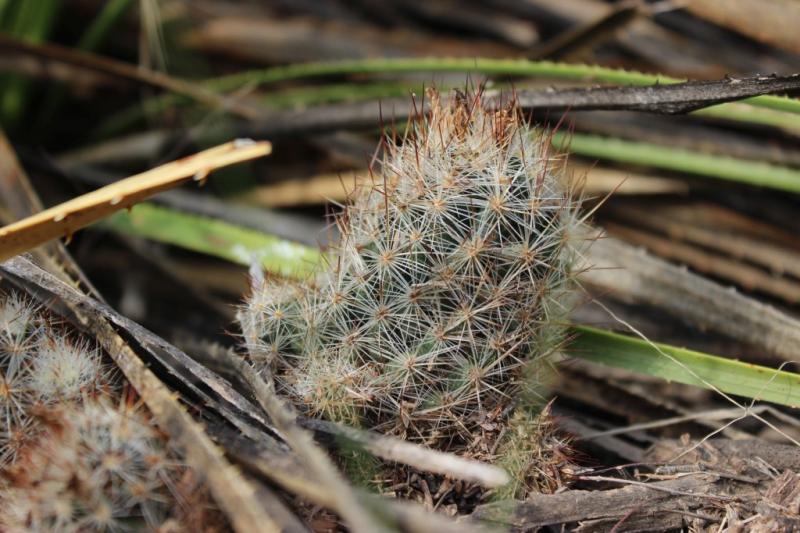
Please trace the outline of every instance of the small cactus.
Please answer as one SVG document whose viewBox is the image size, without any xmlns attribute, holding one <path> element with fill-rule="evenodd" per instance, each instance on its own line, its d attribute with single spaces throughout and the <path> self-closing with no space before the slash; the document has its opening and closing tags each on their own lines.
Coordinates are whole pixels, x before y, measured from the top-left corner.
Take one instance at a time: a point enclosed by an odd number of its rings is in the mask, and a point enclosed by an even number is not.
<svg viewBox="0 0 800 533">
<path fill-rule="evenodd" d="M 72 338 L 52 323 L 52 319 L 26 299 L 16 294 L 6 295 L 0 294 L 0 417 L 0 467 L 12 461 L 26 441 L 34 437 L 37 431 L 37 419 L 32 414 L 36 409 L 46 406 L 80 401 L 84 396 L 111 390 L 113 378 L 112 368 L 102 360 L 100 350 L 84 340 Z"/>
<path fill-rule="evenodd" d="M 58 531 L 113 531 L 123 529 L 157 528 L 168 516 L 173 498 L 168 487 L 179 466 L 168 454 L 161 437 L 142 410 L 124 404 L 116 408 L 103 399 L 93 399 L 81 405 L 59 406 L 39 415 L 43 420 L 41 434 L 6 473 L 7 485 L 1 490 L 0 523 L 9 530 Z"/>
<path fill-rule="evenodd" d="M 124 383 L 96 345 L 56 324 L 54 318 L 16 293 L 0 294 L 0 470 L 0 531 L 89 531 L 154 530 L 165 524 L 200 524 L 217 513 L 207 505 L 183 506 L 177 502 L 207 502 L 207 495 L 198 482 L 193 482 L 191 473 L 171 450 L 164 435 L 157 431 L 144 408 L 136 405 L 124 393 Z"/>
<path fill-rule="evenodd" d="M 459 95 L 446 105 L 431 91 L 431 114 L 412 125 L 402 144 L 387 139 L 381 179 L 363 187 L 337 221 L 341 238 L 328 255 L 328 269 L 312 281 L 297 283 L 269 279 L 257 284 L 239 318 L 253 363 L 274 376 L 280 389 L 311 415 L 371 427 L 430 443 L 441 437 L 452 444 L 455 435 L 467 442 L 484 416 L 523 402 L 532 370 L 556 350 L 562 340 L 574 285 L 571 269 L 577 249 L 578 207 L 559 156 L 551 153 L 548 134 L 529 126 L 513 103 L 498 111 L 483 107 L 481 95 Z"/>
<path fill-rule="evenodd" d="M 524 410 L 516 410 L 506 423 L 506 431 L 497 444 L 497 465 L 515 474 L 510 483 L 498 489 L 493 496 L 497 499 L 517 498 L 524 499 L 529 493 L 552 494 L 569 482 L 576 458 L 569 439 L 559 432 L 551 412 L 551 404 L 547 403 L 537 414 Z"/>
</svg>

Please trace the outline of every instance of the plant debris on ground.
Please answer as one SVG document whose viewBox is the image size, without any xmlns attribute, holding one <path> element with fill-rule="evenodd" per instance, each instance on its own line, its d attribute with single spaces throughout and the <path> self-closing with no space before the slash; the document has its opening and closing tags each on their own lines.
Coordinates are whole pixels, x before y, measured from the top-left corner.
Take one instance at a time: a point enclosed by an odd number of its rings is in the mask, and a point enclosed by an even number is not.
<svg viewBox="0 0 800 533">
<path fill-rule="evenodd" d="M 800 530 L 800 245 L 797 195 L 800 191 L 800 7 L 789 0 L 686 1 L 526 0 L 345 1 L 159 0 L 0 1 L 0 499 L 0 530 L 17 531 L 770 531 Z"/>
</svg>

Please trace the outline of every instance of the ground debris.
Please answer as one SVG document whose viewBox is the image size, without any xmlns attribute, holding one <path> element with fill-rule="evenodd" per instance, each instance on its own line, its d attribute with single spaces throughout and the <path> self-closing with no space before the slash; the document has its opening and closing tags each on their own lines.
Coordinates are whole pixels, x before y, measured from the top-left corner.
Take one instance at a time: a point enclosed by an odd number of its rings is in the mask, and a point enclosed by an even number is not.
<svg viewBox="0 0 800 533">
<path fill-rule="evenodd" d="M 755 440 L 740 441 L 714 440 L 698 443 L 684 439 L 676 441 L 663 441 L 652 448 L 645 457 L 653 462 L 625 477 L 583 475 L 581 480 L 623 486 L 606 490 L 576 490 L 554 494 L 532 495 L 524 502 L 504 501 L 479 506 L 472 515 L 477 518 L 508 526 L 517 531 L 528 531 L 547 526 L 561 526 L 573 531 L 658 531 L 689 528 L 694 531 L 796 531 L 800 526 L 800 451 L 794 446 L 767 443 Z"/>
</svg>

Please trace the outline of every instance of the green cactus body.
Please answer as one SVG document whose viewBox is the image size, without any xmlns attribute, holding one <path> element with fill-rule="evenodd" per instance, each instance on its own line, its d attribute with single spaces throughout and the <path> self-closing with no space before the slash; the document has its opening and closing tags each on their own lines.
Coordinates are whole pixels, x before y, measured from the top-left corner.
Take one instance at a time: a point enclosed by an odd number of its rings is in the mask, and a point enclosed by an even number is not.
<svg viewBox="0 0 800 533">
<path fill-rule="evenodd" d="M 281 389 L 312 415 L 364 425 L 429 442 L 437 436 L 468 436 L 486 413 L 502 411 L 520 399 L 528 369 L 554 352 L 560 342 L 573 284 L 570 269 L 576 250 L 573 237 L 578 222 L 576 208 L 559 156 L 551 154 L 544 133 L 529 127 L 513 104 L 496 112 L 483 107 L 480 95 L 457 98 L 445 106 L 432 92 L 430 116 L 412 124 L 402 144 L 388 143 L 381 179 L 363 188 L 337 221 L 341 237 L 329 256 L 329 269 L 312 282 L 297 284 L 269 279 L 257 286 L 240 316 L 250 352 L 257 365 L 271 370 Z"/>
</svg>

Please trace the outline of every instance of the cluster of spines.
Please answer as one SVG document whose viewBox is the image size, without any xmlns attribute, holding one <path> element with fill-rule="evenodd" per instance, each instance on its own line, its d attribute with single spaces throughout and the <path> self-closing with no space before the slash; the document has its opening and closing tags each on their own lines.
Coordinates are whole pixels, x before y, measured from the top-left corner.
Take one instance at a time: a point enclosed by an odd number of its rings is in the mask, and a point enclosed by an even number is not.
<svg viewBox="0 0 800 533">
<path fill-rule="evenodd" d="M 3 491 L 3 502 L 0 506 L 0 515 L 5 526 L 13 530 L 58 531 L 111 531 L 144 527 L 155 529 L 166 520 L 172 495 L 167 484 L 175 473 L 175 465 L 163 445 L 162 438 L 140 409 L 125 405 L 115 406 L 106 400 L 94 400 L 81 405 L 61 406 L 48 412 L 38 437 L 6 472 L 7 486 Z"/>
<path fill-rule="evenodd" d="M 0 460 L 0 528 L 13 531 L 109 531 L 159 528 L 171 515 L 176 501 L 175 481 L 187 471 L 170 449 L 166 439 L 153 425 L 147 412 L 124 394 L 121 381 L 98 347 L 85 339 L 69 333 L 65 325 L 56 324 L 52 316 L 16 293 L 0 294 Z"/>
<path fill-rule="evenodd" d="M 571 289 L 578 209 L 558 156 L 551 154 L 548 137 L 529 127 L 513 104 L 499 111 L 484 108 L 480 96 L 460 97 L 444 106 L 433 94 L 430 115 L 414 124 L 402 144 L 388 143 L 381 179 L 364 187 L 339 219 L 340 243 L 331 251 L 329 269 L 312 282 L 299 285 L 269 279 L 256 288 L 240 318 L 255 363 L 271 369 L 282 389 L 314 415 L 352 423 L 364 423 L 422 440 L 455 431 L 467 437 L 482 414 L 511 405 L 521 391 L 524 372 L 558 348 Z"/>
<path fill-rule="evenodd" d="M 71 338 L 30 302 L 14 292 L 9 295 L 0 294 L 0 417 L 0 467 L 14 460 L 21 447 L 37 433 L 37 420 L 35 413 L 50 406 L 78 402 L 85 397 L 111 393 L 113 386 L 113 370 L 103 362 L 99 349 L 84 340 Z"/>
</svg>

